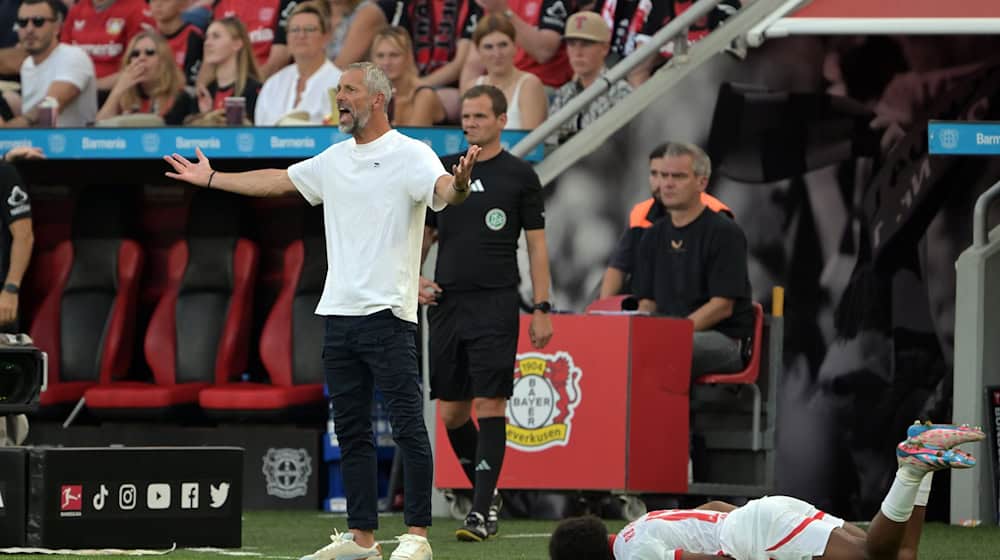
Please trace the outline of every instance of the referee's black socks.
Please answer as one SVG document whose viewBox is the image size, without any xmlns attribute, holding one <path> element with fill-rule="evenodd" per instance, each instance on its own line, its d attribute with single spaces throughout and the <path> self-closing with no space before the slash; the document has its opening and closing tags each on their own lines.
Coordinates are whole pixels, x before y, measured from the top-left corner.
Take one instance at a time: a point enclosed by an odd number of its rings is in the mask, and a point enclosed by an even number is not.
<svg viewBox="0 0 1000 560">
<path fill-rule="evenodd" d="M 475 465 L 475 478 L 472 511 L 481 513 L 485 516 L 491 504 L 503 461 L 506 447 L 506 417 L 479 418 L 479 434 Z"/>
<path fill-rule="evenodd" d="M 447 430 L 449 441 L 471 485 L 475 485 L 475 476 L 476 458 L 478 442 L 478 432 L 474 423 L 470 418 L 466 423 L 457 428 Z"/>
</svg>

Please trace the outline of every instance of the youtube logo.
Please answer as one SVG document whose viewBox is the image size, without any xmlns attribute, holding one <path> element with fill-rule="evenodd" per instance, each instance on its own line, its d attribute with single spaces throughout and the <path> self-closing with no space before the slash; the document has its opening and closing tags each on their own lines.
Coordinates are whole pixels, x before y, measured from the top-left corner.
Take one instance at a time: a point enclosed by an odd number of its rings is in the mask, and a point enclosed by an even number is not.
<svg viewBox="0 0 1000 560">
<path fill-rule="evenodd" d="M 151 510 L 163 510 L 170 508 L 171 498 L 171 489 L 169 484 L 165 483 L 152 483 L 147 486 L 147 508 Z"/>
</svg>

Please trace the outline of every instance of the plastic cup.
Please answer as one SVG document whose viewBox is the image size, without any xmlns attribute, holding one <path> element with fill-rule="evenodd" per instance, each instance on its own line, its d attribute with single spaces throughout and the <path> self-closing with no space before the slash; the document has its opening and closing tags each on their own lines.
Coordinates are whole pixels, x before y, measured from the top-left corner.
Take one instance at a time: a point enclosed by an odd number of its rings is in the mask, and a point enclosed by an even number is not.
<svg viewBox="0 0 1000 560">
<path fill-rule="evenodd" d="M 224 104 L 226 119 L 227 126 L 243 126 L 246 110 L 246 101 L 244 97 L 225 97 Z"/>
</svg>

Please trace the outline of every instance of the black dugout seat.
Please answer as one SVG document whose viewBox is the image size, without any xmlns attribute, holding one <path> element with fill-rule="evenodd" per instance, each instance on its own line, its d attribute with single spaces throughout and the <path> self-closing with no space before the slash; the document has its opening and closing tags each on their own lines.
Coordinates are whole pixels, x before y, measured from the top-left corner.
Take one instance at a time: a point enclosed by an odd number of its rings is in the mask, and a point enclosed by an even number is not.
<svg viewBox="0 0 1000 560">
<path fill-rule="evenodd" d="M 154 309 L 144 340 L 144 353 L 153 376 L 153 383 L 133 381 L 119 382 L 93 388 L 85 393 L 87 407 L 97 416 L 158 418 L 196 409 L 200 392 L 211 385 L 224 383 L 240 376 L 247 366 L 252 304 L 258 261 L 258 248 L 249 240 L 240 237 L 239 197 L 216 191 L 197 191 L 192 201 L 186 239 L 176 242 L 169 250 L 168 280 L 166 290 Z"/>
</svg>

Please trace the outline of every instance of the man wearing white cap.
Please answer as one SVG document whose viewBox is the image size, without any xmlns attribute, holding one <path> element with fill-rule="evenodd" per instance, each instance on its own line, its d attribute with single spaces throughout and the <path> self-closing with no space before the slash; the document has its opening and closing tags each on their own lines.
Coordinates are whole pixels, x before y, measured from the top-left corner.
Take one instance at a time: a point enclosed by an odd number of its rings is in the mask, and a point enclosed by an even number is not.
<svg viewBox="0 0 1000 560">
<path fill-rule="evenodd" d="M 558 89 L 550 108 L 550 115 L 565 105 L 574 97 L 602 77 L 607 70 L 604 63 L 610 49 L 611 31 L 604 19 L 596 12 L 585 11 L 574 14 L 568 19 L 564 33 L 564 38 L 570 64 L 574 72 L 574 78 Z M 625 80 L 618 80 L 603 93 L 595 99 L 581 112 L 563 124 L 555 135 L 548 140 L 551 145 L 561 143 L 595 120 L 632 91 L 631 87 Z"/>
</svg>

